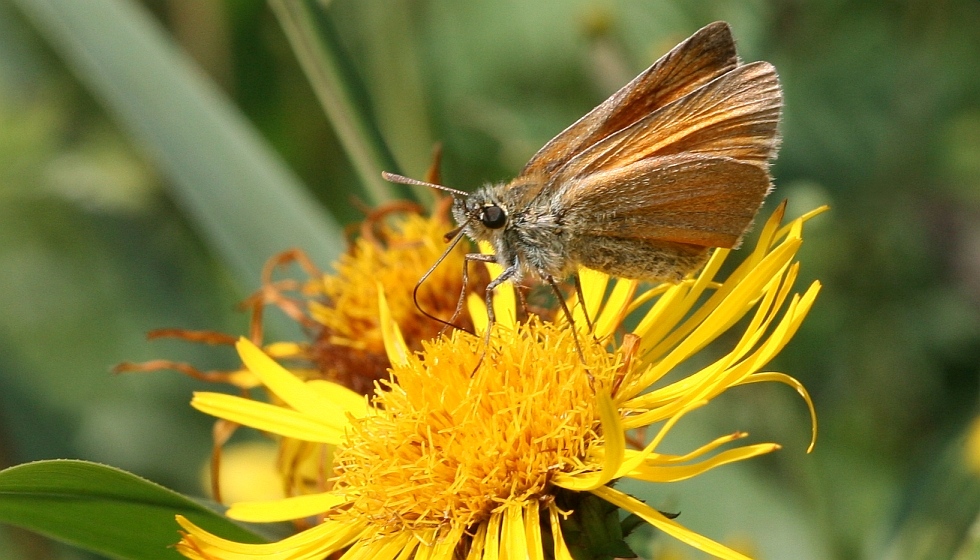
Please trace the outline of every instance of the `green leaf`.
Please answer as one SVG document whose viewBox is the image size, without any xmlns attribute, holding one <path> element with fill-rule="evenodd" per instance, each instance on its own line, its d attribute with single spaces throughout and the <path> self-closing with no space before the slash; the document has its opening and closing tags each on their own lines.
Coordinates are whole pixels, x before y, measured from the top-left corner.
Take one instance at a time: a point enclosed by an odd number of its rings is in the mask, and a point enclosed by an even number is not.
<svg viewBox="0 0 980 560">
<path fill-rule="evenodd" d="M 633 558 L 637 556 L 625 541 L 620 520 L 620 512 L 619 508 L 594 495 L 587 493 L 567 493 L 560 498 L 562 508 L 571 511 L 571 515 L 561 520 L 562 533 L 571 554 L 577 560 L 611 560 L 615 558 Z"/>
<path fill-rule="evenodd" d="M 120 124 L 146 149 L 168 180 L 174 196 L 219 255 L 231 266 L 241 286 L 249 292 L 257 286 L 262 264 L 272 255 L 294 246 L 306 250 L 321 267 L 340 255 L 344 244 L 340 228 L 332 221 L 254 128 L 188 57 L 176 47 L 157 22 L 136 2 L 121 0 L 90 0 L 83 2 L 64 2 L 57 0 L 15 0 L 20 7 L 92 91 L 117 118 Z"/>
<path fill-rule="evenodd" d="M 132 559 L 173 559 L 182 557 L 171 547 L 179 540 L 178 527 L 174 517 L 179 514 L 217 535 L 240 542 L 261 543 L 266 540 L 192 500 L 156 484 L 116 468 L 75 460 L 51 460 L 20 465 L 0 471 L 0 522 L 12 524 L 113 558 Z"/>
<path fill-rule="evenodd" d="M 367 105 L 367 94 L 351 63 L 341 47 L 333 27 L 322 6 L 313 0 L 272 0 L 270 4 L 279 19 L 295 53 L 353 165 L 372 203 L 376 205 L 391 199 L 397 190 L 381 178 L 381 171 L 399 169 L 383 138 Z"/>
</svg>

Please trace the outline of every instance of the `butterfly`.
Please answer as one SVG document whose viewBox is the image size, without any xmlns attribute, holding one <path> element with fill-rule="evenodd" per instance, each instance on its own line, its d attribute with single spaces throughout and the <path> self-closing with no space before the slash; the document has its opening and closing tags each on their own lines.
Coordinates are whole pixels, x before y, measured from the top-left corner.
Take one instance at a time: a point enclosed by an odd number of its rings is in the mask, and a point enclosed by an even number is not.
<svg viewBox="0 0 980 560">
<path fill-rule="evenodd" d="M 769 165 L 778 148 L 782 93 L 774 66 L 766 62 L 741 63 L 727 22 L 715 22 L 702 28 L 540 149 L 512 181 L 487 185 L 469 193 L 384 172 L 387 181 L 435 187 L 454 195 L 452 213 L 459 227 L 448 235 L 456 244 L 463 235 L 492 245 L 494 255 L 472 254 L 467 259 L 498 262 L 504 271 L 488 284 L 486 294 L 490 323 L 493 319 L 492 291 L 503 282 L 534 278 L 550 283 L 569 315 L 556 283 L 584 266 L 617 277 L 647 280 L 677 281 L 703 266 L 712 248 L 736 248 L 772 187 Z"/>
</svg>

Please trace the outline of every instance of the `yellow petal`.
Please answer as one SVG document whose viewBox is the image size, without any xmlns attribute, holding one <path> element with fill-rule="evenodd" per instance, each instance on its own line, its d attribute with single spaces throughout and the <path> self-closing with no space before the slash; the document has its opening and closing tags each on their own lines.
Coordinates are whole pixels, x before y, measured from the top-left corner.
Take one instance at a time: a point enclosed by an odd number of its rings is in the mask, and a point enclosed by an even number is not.
<svg viewBox="0 0 980 560">
<path fill-rule="evenodd" d="M 488 523 L 481 523 L 478 527 L 476 534 L 473 536 L 470 547 L 470 551 L 467 555 L 466 560 L 481 560 L 484 558 L 483 553 L 487 533 Z"/>
<path fill-rule="evenodd" d="M 748 434 L 744 432 L 736 432 L 718 438 L 683 455 L 674 455 L 655 453 L 647 453 L 643 451 L 627 450 L 624 459 L 624 463 L 629 462 L 637 456 L 642 454 L 646 457 L 642 460 L 647 461 L 646 454 L 650 457 L 655 457 L 657 462 L 664 464 L 681 463 L 689 462 L 716 449 L 721 446 L 746 437 Z"/>
<path fill-rule="evenodd" d="M 379 283 L 377 287 L 378 291 L 378 299 L 380 316 L 379 321 L 386 352 L 390 362 L 394 365 L 403 365 L 407 362 L 410 352 L 399 328 L 393 319 L 392 315 L 384 294 L 383 286 Z"/>
<path fill-rule="evenodd" d="M 493 303 L 496 320 L 503 326 L 513 329 L 517 323 L 517 318 L 516 287 L 511 281 L 496 288 L 493 295 Z"/>
<path fill-rule="evenodd" d="M 487 531 L 485 539 L 482 560 L 501 560 L 501 547 L 500 539 L 501 527 L 503 516 L 500 512 L 491 513 L 487 526 Z M 506 558 L 502 560 L 510 560 Z"/>
<path fill-rule="evenodd" d="M 366 397 L 336 383 L 320 379 L 312 379 L 306 382 L 307 387 L 322 397 L 334 403 L 349 414 L 356 418 L 360 418 L 374 411 L 369 404 Z"/>
<path fill-rule="evenodd" d="M 816 443 L 818 425 L 815 407 L 810 396 L 804 386 L 799 381 L 792 377 L 782 373 L 776 372 L 760 372 L 750 376 L 739 384 L 745 384 L 759 382 L 779 382 L 794 388 L 804 399 L 809 409 L 811 420 L 811 440 L 806 452 L 811 453 Z"/>
<path fill-rule="evenodd" d="M 365 530 L 364 524 L 340 522 L 328 520 L 323 523 L 274 543 L 248 544 L 230 541 L 209 533 L 179 514 L 175 519 L 187 534 L 184 540 L 191 540 L 195 546 L 214 557 L 228 560 L 258 558 L 272 560 L 300 558 L 322 558 L 353 543 Z M 189 548 L 182 542 L 177 546 L 182 553 Z"/>
<path fill-rule="evenodd" d="M 661 483 L 676 482 L 688 479 L 708 471 L 719 466 L 747 459 L 768 453 L 779 449 L 780 445 L 768 443 L 748 446 L 727 450 L 707 460 L 695 464 L 679 466 L 667 466 L 652 464 L 640 465 L 623 476 L 645 481 Z"/>
<path fill-rule="evenodd" d="M 618 410 L 607 389 L 603 389 L 596 396 L 604 440 L 603 450 L 604 452 L 602 469 L 596 472 L 582 473 L 575 475 L 568 475 L 564 473 L 557 473 L 553 480 L 554 484 L 571 490 L 582 491 L 590 490 L 606 484 L 614 478 L 621 467 L 626 446 L 625 434 Z"/>
<path fill-rule="evenodd" d="M 229 517 L 240 521 L 261 523 L 266 522 L 277 522 L 304 518 L 322 514 L 347 501 L 345 497 L 329 493 L 317 493 L 266 501 L 240 502 L 233 504 L 225 514 Z"/>
<path fill-rule="evenodd" d="M 236 346 L 243 363 L 253 372 L 260 377 L 264 385 L 273 393 L 296 411 L 318 419 L 327 424 L 338 425 L 346 425 L 346 405 L 357 402 L 354 412 L 364 411 L 363 399 L 351 390 L 336 384 L 330 395 L 322 395 L 308 387 L 305 382 L 284 368 L 247 339 L 241 337 Z"/>
<path fill-rule="evenodd" d="M 313 442 L 337 444 L 342 440 L 347 421 L 345 417 L 343 424 L 330 424 L 316 418 L 285 408 L 225 394 L 199 392 L 194 394 L 191 405 L 202 412 L 263 431 Z"/>
<path fill-rule="evenodd" d="M 788 265 L 798 246 L 798 242 L 794 245 L 785 245 L 778 248 L 764 258 L 751 274 L 738 283 L 696 327 L 680 341 L 660 360 L 630 384 L 628 392 L 619 392 L 625 397 L 639 394 L 723 333 L 746 314 L 757 301 L 764 287 L 771 286 L 771 279 Z M 686 391 L 685 385 L 676 385 L 662 388 L 658 396 L 663 394 L 664 390 L 677 392 Z M 674 336 L 685 329 L 680 328 L 663 341 L 662 345 L 675 345 Z M 695 382 L 693 377 L 682 382 L 690 384 Z M 724 367 L 724 363 L 720 361 L 715 363 L 715 367 Z M 646 399 L 654 398 L 651 394 L 647 394 Z M 734 359 L 735 355 L 730 354 L 728 359 Z M 743 350 L 736 348 L 736 355 Z M 636 333 L 642 337 L 639 327 Z M 654 349 L 652 353 L 656 354 L 658 350 Z"/>
<path fill-rule="evenodd" d="M 473 322 L 475 332 L 479 334 L 485 333 L 489 322 L 489 314 L 484 300 L 479 296 L 473 293 L 467 294 L 467 307 L 470 317 Z"/>
<path fill-rule="evenodd" d="M 465 528 L 460 525 L 438 537 L 436 542 L 432 549 L 429 560 L 454 560 L 456 549 L 465 532 Z"/>
<path fill-rule="evenodd" d="M 525 505 L 524 516 L 526 540 L 528 544 L 528 560 L 544 560 L 543 544 L 542 540 L 541 525 L 539 513 L 539 500 L 531 500 Z"/>
<path fill-rule="evenodd" d="M 776 233 L 776 237 L 787 234 L 789 230 L 808 221 L 814 217 L 830 210 L 830 206 L 824 205 L 804 214 L 783 227 Z"/>
<path fill-rule="evenodd" d="M 720 558 L 735 560 L 752 560 L 747 557 L 691 530 L 668 518 L 655 509 L 632 497 L 606 486 L 594 489 L 592 493 L 612 504 L 635 514 L 663 532 L 691 546 Z"/>
<path fill-rule="evenodd" d="M 302 346 L 294 342 L 277 342 L 265 345 L 264 349 L 265 353 L 274 358 L 289 358 L 303 355 L 304 352 Z"/>
<path fill-rule="evenodd" d="M 408 541 L 414 539 L 411 535 L 403 532 L 394 535 L 373 539 L 364 539 L 356 542 L 341 556 L 345 560 L 394 560 L 407 548 L 414 550 L 415 544 Z"/>
<path fill-rule="evenodd" d="M 623 421 L 624 430 L 633 429 L 648 425 L 666 417 L 666 422 L 661 426 L 657 433 L 643 450 L 638 453 L 631 453 L 629 458 L 625 459 L 620 468 L 620 475 L 640 464 L 644 458 L 652 453 L 663 440 L 672 428 L 677 423 L 688 413 L 708 403 L 707 399 L 692 401 L 685 401 L 672 406 L 676 411 L 666 416 L 662 415 L 659 410 L 652 410 L 648 412 L 632 416 Z"/>
<path fill-rule="evenodd" d="M 262 385 L 260 378 L 246 368 L 229 373 L 228 383 L 236 387 L 243 389 L 251 389 Z"/>
<path fill-rule="evenodd" d="M 503 512 L 503 518 L 501 532 L 501 557 L 508 559 L 519 559 L 524 560 L 527 556 L 527 552 L 528 546 L 522 507 L 520 503 L 517 503 L 506 506 Z"/>
<path fill-rule="evenodd" d="M 516 287 L 512 282 L 508 282 L 496 288 L 492 296 L 492 304 L 497 322 L 506 327 L 513 328 L 516 326 L 517 307 L 515 291 Z M 494 262 L 485 263 L 491 279 L 496 279 L 505 270 L 501 266 Z M 493 249 L 487 242 L 480 242 L 479 245 L 481 253 L 486 254 L 493 254 Z"/>
<path fill-rule="evenodd" d="M 555 560 L 574 560 L 564 540 L 561 530 L 559 516 L 559 511 L 552 500 L 548 505 L 550 524 L 554 542 L 554 556 Z"/>
<path fill-rule="evenodd" d="M 618 279 L 598 318 L 593 318 L 595 322 L 594 333 L 597 339 L 602 340 L 613 334 L 622 322 L 626 315 L 638 285 L 637 281 L 632 280 Z"/>
<path fill-rule="evenodd" d="M 434 560 L 433 555 L 436 549 L 437 530 L 432 529 L 420 531 L 413 535 L 416 540 L 420 541 L 415 553 L 411 558 L 414 560 Z"/>
<path fill-rule="evenodd" d="M 396 560 L 408 560 L 413 558 L 416 550 L 421 543 L 417 540 L 413 534 L 407 533 L 409 537 L 408 541 L 397 556 Z"/>
<path fill-rule="evenodd" d="M 588 268 L 580 268 L 578 273 L 583 295 L 585 300 L 575 307 L 573 314 L 576 325 L 582 325 L 584 329 L 586 323 L 582 314 L 584 305 L 584 310 L 587 310 L 590 322 L 595 323 L 598 316 L 600 307 L 610 278 L 607 274 Z"/>
</svg>

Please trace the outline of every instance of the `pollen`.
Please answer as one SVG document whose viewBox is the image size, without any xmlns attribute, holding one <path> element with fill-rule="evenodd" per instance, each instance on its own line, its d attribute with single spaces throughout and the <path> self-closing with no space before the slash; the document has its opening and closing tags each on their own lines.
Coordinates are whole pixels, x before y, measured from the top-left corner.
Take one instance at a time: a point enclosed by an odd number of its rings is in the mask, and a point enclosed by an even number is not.
<svg viewBox="0 0 980 560">
<path fill-rule="evenodd" d="M 423 341 L 438 336 L 444 325 L 424 315 L 429 314 L 447 321 L 452 319 L 463 290 L 463 264 L 468 245 L 461 244 L 450 251 L 412 295 L 420 279 L 432 268 L 447 249 L 444 235 L 450 228 L 446 205 L 440 205 L 429 217 L 395 206 L 377 209 L 361 224 L 361 234 L 346 253 L 334 264 L 335 272 L 315 278 L 306 285 L 307 313 L 318 327 L 305 354 L 326 379 L 335 380 L 363 393 L 372 392 L 374 380 L 383 379 L 389 366 L 377 313 L 379 286 L 385 291 L 393 319 L 399 326 L 410 349 L 421 350 Z M 470 279 L 468 291 L 484 289 L 488 280 L 485 270 L 479 267 Z M 464 308 L 454 323 L 461 328 L 472 328 Z"/>
<path fill-rule="evenodd" d="M 418 308 L 413 300 L 413 290 L 421 277 L 435 264 L 446 249 L 444 235 L 449 229 L 448 221 L 437 211 L 431 219 L 415 213 L 403 213 L 384 219 L 367 220 L 365 231 L 335 265 L 336 274 L 326 275 L 311 290 L 325 296 L 327 304 L 311 303 L 310 314 L 326 328 L 323 341 L 384 356 L 385 352 L 377 314 L 379 284 L 385 290 L 394 320 L 401 328 L 409 347 L 421 350 L 421 341 L 437 336 L 443 325 L 424 316 L 418 306 L 430 314 L 448 320 L 452 317 L 462 290 L 462 273 L 465 247 L 461 246 L 449 252 L 417 291 Z"/>
<path fill-rule="evenodd" d="M 583 342 L 584 363 L 577 353 L 571 331 L 534 319 L 513 329 L 497 328 L 489 349 L 482 338 L 459 332 L 424 344 L 425 350 L 392 369 L 393 381 L 374 398 L 379 414 L 354 420 L 346 445 L 340 445 L 334 462 L 339 475 L 333 492 L 345 494 L 351 507 L 341 513 L 371 524 L 383 535 L 407 530 L 419 535 L 431 530 L 470 528 L 506 507 L 548 497 L 553 475 L 593 470 L 598 462 L 589 451 L 602 442 L 601 424 L 596 404 L 596 389 L 612 385 L 619 358 L 593 341 Z"/>
</svg>

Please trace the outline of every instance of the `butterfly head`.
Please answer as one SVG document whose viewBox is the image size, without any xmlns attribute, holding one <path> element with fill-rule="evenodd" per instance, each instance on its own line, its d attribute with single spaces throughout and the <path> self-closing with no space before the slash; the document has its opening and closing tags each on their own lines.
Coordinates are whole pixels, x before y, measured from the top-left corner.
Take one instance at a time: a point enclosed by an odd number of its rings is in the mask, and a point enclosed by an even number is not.
<svg viewBox="0 0 980 560">
<path fill-rule="evenodd" d="M 496 246 L 496 241 L 509 223 L 509 213 L 506 205 L 501 202 L 494 194 L 495 189 L 491 186 L 482 188 L 472 193 L 462 197 L 455 197 L 453 208 L 453 215 L 456 221 L 471 238 L 477 241 L 487 241 Z"/>
</svg>

